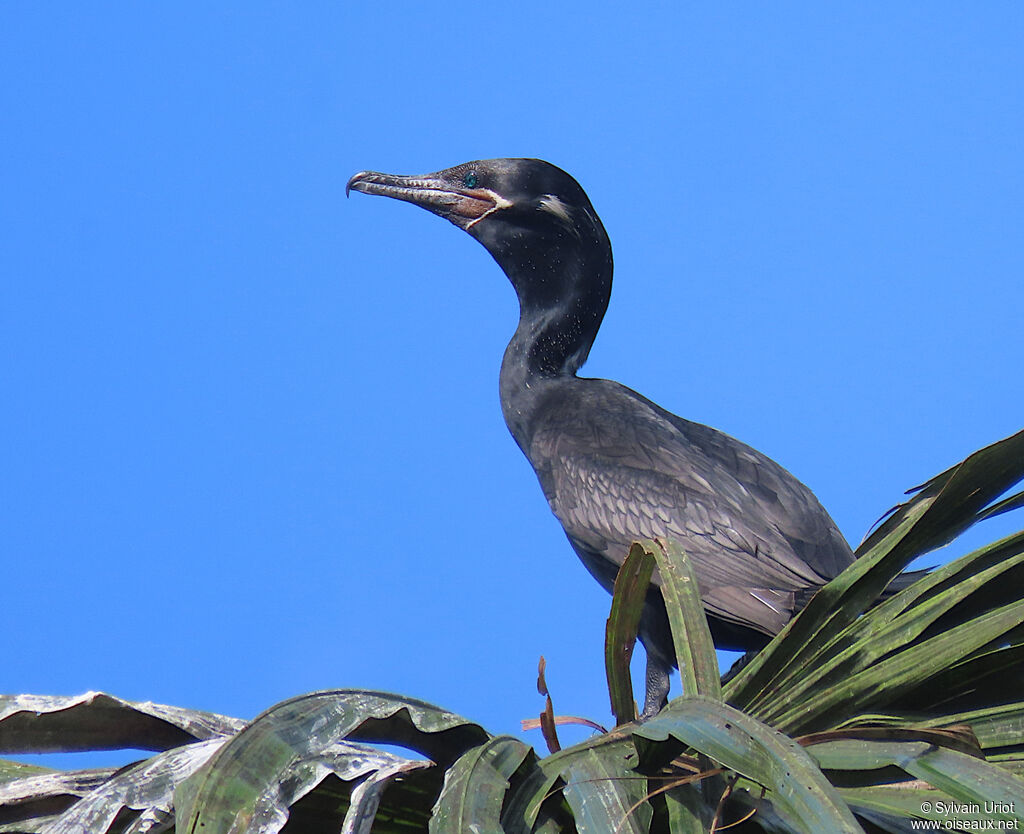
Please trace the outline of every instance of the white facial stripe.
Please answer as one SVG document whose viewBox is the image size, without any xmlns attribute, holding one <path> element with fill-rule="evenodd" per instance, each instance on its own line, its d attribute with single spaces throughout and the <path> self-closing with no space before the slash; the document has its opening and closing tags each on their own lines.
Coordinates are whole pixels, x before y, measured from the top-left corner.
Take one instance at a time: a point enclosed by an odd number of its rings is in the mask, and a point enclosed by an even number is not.
<svg viewBox="0 0 1024 834">
<path fill-rule="evenodd" d="M 478 217 L 473 220 L 464 227 L 467 230 L 480 221 L 492 213 L 499 210 L 509 208 L 513 205 L 511 202 L 490 189 L 477 189 L 484 192 L 494 201 L 494 205 L 489 209 Z"/>
<path fill-rule="evenodd" d="M 559 218 L 566 223 L 571 223 L 571 218 L 569 209 L 556 195 L 547 194 L 542 197 L 539 204 L 541 209 L 547 211 Z"/>
</svg>

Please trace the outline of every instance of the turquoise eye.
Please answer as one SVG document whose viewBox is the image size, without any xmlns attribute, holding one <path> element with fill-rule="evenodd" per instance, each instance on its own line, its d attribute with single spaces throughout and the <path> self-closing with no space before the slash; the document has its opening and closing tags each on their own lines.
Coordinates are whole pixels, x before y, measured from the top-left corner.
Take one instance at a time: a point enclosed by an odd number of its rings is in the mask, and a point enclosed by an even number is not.
<svg viewBox="0 0 1024 834">
<path fill-rule="evenodd" d="M 464 185 L 468 188 L 472 188 L 476 187 L 478 183 L 478 179 L 475 173 L 469 173 L 464 176 L 463 181 Z"/>
</svg>

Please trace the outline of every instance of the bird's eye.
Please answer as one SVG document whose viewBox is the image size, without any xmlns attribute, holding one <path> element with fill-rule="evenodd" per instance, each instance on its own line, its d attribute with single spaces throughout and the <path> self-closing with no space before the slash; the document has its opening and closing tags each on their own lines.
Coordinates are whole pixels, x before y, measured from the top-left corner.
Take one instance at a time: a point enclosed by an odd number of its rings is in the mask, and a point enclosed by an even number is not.
<svg viewBox="0 0 1024 834">
<path fill-rule="evenodd" d="M 475 173 L 470 172 L 463 176 L 463 182 L 466 188 L 475 188 L 478 183 L 478 179 Z"/>
</svg>

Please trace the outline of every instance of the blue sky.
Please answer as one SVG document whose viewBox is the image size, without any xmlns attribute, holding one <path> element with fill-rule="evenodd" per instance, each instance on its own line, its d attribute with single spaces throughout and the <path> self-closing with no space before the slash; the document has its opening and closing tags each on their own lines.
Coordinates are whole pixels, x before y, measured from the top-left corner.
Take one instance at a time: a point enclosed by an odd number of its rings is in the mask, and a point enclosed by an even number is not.
<svg viewBox="0 0 1024 834">
<path fill-rule="evenodd" d="M 1 7 L 0 373 L 8 400 L 0 413 L 0 500 L 2 691 L 62 694 L 92 690 L 246 716 L 302 691 L 339 687 L 381 688 L 430 700 L 508 734 L 543 706 L 533 687 L 538 656 L 545 654 L 556 710 L 608 720 L 601 645 L 608 598 L 578 564 L 499 414 L 496 373 L 518 309 L 508 283 L 482 247 L 435 216 L 388 200 L 343 196 L 346 179 L 361 168 L 415 174 L 489 156 L 541 156 L 571 171 L 589 193 L 613 240 L 617 270 L 612 305 L 584 373 L 621 380 L 676 413 L 723 429 L 771 455 L 814 489 L 852 543 L 906 490 L 981 446 L 1021 429 L 1024 188 L 1024 8 L 1019 4 L 664 3 L 603 12 L 591 3 L 521 3 L 500 12 L 474 4 L 76 4 L 8 3 Z M 1010 531 L 994 520 L 974 541 Z"/>
</svg>

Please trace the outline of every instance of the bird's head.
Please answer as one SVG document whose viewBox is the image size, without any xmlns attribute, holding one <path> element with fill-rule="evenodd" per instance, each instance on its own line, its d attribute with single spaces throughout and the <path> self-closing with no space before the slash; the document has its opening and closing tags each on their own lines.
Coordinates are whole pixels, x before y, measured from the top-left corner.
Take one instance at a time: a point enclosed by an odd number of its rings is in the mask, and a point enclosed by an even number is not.
<svg viewBox="0 0 1024 834">
<path fill-rule="evenodd" d="M 604 296 L 611 290 L 611 249 L 608 237 L 587 196 L 575 179 L 559 168 L 543 160 L 518 158 L 474 161 L 422 176 L 405 176 L 363 171 L 350 178 L 346 190 L 386 196 L 415 204 L 445 218 L 477 239 L 493 256 L 512 281 L 523 304 L 547 306 L 558 296 L 565 296 L 569 285 L 585 281 L 602 285 Z"/>
</svg>

